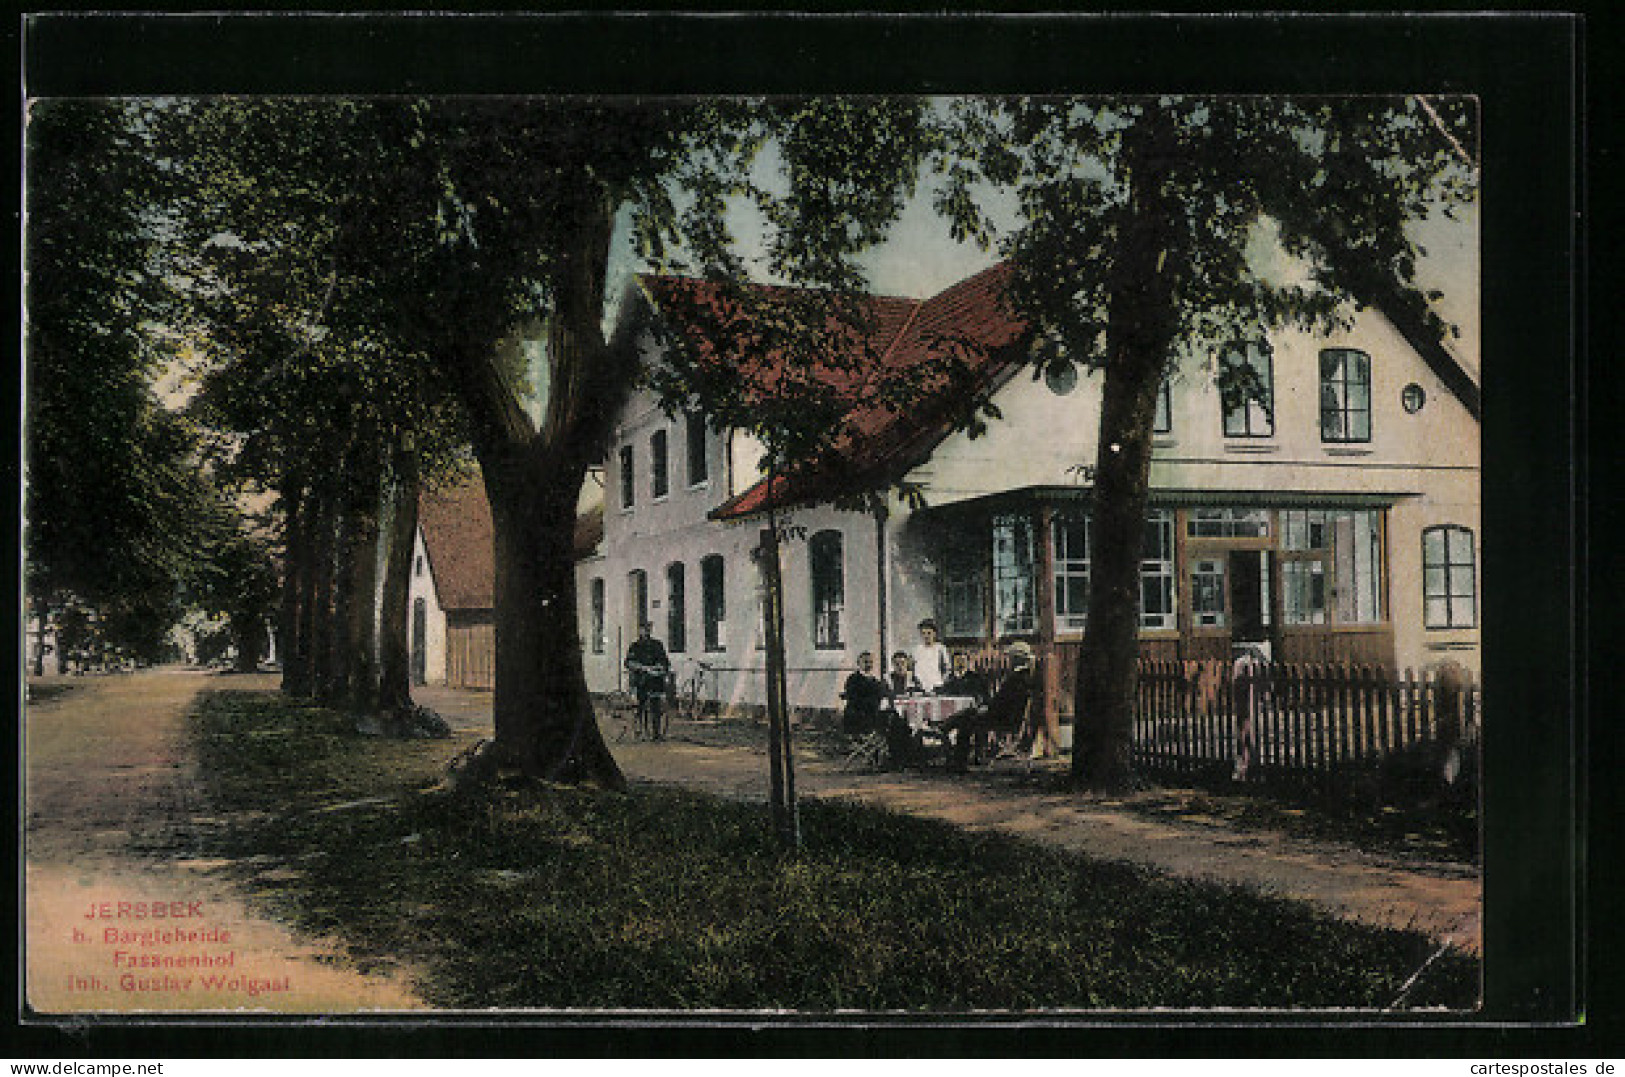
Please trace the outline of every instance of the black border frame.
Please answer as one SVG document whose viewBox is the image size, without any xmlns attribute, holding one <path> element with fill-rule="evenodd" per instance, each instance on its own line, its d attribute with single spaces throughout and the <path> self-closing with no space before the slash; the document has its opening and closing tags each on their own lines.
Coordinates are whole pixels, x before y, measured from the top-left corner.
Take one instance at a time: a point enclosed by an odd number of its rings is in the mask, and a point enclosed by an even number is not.
<svg viewBox="0 0 1625 1077">
<path fill-rule="evenodd" d="M 153 1024 L 81 1022 L 74 1026 L 12 1026 L 7 1045 L 55 1054 L 196 1055 L 200 1049 L 225 1053 L 491 1055 L 547 1050 L 596 1056 L 694 1053 L 727 1044 L 730 1053 L 887 1055 L 1193 1053 L 1448 1055 L 1475 1046 L 1488 1055 L 1540 1043 L 1579 1051 L 1607 1040 L 1610 1022 L 1573 1025 L 1587 1009 L 1583 906 L 1584 682 L 1585 487 L 1580 243 L 1583 21 L 1565 13 L 1156 16 L 589 13 L 413 16 L 383 12 L 322 15 L 289 12 L 258 15 L 110 13 L 25 16 L 16 29 L 25 93 L 36 96 L 221 93 L 655 93 L 894 92 L 1471 93 L 1482 102 L 1484 395 L 1483 648 L 1489 728 L 1485 740 L 1486 840 L 1485 1009 L 1478 1019 L 1339 1020 L 1325 1015 L 1141 1015 L 995 1028 L 972 1017 L 932 1027 L 881 1021 L 860 1028 L 798 1019 L 646 1022 L 518 1022 L 476 1029 L 455 1015 L 378 1028 L 362 1020 Z"/>
</svg>

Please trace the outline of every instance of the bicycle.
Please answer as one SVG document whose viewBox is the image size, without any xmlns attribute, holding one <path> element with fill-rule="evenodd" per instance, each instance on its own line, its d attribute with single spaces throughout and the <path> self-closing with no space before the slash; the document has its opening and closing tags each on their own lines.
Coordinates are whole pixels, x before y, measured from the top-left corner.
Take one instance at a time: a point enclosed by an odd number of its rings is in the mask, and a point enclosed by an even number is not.
<svg viewBox="0 0 1625 1077">
<path fill-rule="evenodd" d="M 684 680 L 677 694 L 679 706 L 678 711 L 684 720 L 692 722 L 700 718 L 705 704 L 700 698 L 706 675 L 712 672 L 713 667 L 704 662 L 696 661 L 691 675 Z"/>
<path fill-rule="evenodd" d="M 666 728 L 664 709 L 669 670 L 633 663 L 628 666 L 635 678 L 633 690 L 637 700 L 633 718 L 633 739 L 646 740 L 659 740 L 663 738 Z"/>
<path fill-rule="evenodd" d="M 635 714 L 635 739 L 646 740 L 661 740 L 664 735 L 666 718 L 663 705 L 664 691 L 649 691 L 640 696 Z"/>
</svg>

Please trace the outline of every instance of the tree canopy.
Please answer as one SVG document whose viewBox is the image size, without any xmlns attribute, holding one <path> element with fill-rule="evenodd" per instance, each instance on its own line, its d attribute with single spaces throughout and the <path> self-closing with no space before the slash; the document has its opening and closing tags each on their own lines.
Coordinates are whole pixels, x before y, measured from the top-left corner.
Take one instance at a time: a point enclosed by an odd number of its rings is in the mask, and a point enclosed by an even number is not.
<svg viewBox="0 0 1625 1077">
<path fill-rule="evenodd" d="M 1471 101 L 1373 97 L 1297 98 L 1160 96 L 1152 97 L 971 100 L 955 103 L 952 122 L 966 158 L 953 167 L 939 204 L 959 234 L 988 241 L 993 230 L 972 190 L 978 182 L 1015 191 L 1021 219 L 1000 245 L 1015 269 L 1011 301 L 1041 336 L 1040 362 L 1081 363 L 1104 370 L 1100 440 L 1094 468 L 1094 532 L 1089 625 L 1074 708 L 1082 727 L 1074 762 L 1080 780 L 1108 787 L 1129 782 L 1128 752 L 1138 645 L 1139 558 L 1145 518 L 1155 403 L 1162 378 L 1186 355 L 1204 359 L 1227 402 L 1266 401 L 1248 365 L 1217 362 L 1222 352 L 1284 325 L 1322 331 L 1348 326 L 1357 307 L 1380 304 L 1424 354 L 1447 330 L 1415 283 L 1420 251 L 1406 226 L 1440 208 L 1446 213 L 1474 196 L 1477 178 L 1468 147 L 1476 145 L 1476 116 Z M 1248 255 L 1259 229 L 1273 223 L 1282 250 L 1308 268 L 1306 280 L 1260 272 Z"/>
<path fill-rule="evenodd" d="M 178 589 L 193 577 L 218 492 L 199 464 L 195 429 L 159 399 L 153 383 L 175 356 L 172 299 L 155 252 L 163 223 L 151 213 L 161 176 L 129 107 L 118 103 L 66 101 L 33 105 L 28 124 L 26 403 L 26 536 L 28 585 L 37 611 L 70 599 L 99 610 L 104 638 L 153 658 L 179 612 Z"/>
</svg>

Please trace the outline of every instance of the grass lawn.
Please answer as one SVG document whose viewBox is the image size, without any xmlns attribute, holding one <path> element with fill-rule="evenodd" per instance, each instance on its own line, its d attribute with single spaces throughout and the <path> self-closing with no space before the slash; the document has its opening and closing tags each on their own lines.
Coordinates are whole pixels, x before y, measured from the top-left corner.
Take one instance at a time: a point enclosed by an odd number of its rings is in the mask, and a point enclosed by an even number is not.
<svg viewBox="0 0 1625 1077">
<path fill-rule="evenodd" d="M 1152 774 L 1149 789 L 1121 800 L 1121 809 L 1154 819 L 1177 822 L 1194 818 L 1215 818 L 1238 830 L 1269 830 L 1307 839 L 1335 842 L 1408 860 L 1474 865 L 1479 858 L 1479 820 L 1471 789 L 1450 794 L 1436 789 L 1432 797 L 1374 797 L 1368 786 L 1319 790 L 1262 783 L 1242 784 L 1221 780 L 1207 782 Z M 682 739 L 718 746 L 767 748 L 766 725 L 748 720 L 732 719 L 679 728 Z M 1007 781 L 1029 792 L 1064 795 L 1070 787 L 1070 758 L 1058 770 L 1043 766 L 1030 774 L 1013 770 L 997 775 L 994 781 Z M 831 759 L 842 760 L 850 750 L 850 739 L 827 726 L 810 726 L 797 730 L 797 744 L 811 747 Z"/>
<path fill-rule="evenodd" d="M 1435 949 L 1425 936 L 1343 923 L 1303 905 L 1215 885 L 1166 880 L 1145 871 L 850 804 L 804 804 L 805 850 L 793 857 L 774 847 L 764 809 L 677 789 L 642 786 L 625 795 L 553 786 L 499 784 L 455 792 L 439 789 L 448 743 L 387 741 L 355 735 L 344 716 L 265 693 L 222 691 L 204 697 L 191 726 L 211 810 L 231 823 L 162 840 L 234 859 L 248 889 L 286 920 L 344 941 L 360 963 L 405 961 L 423 975 L 417 987 L 429 1002 L 444 1007 L 865 1010 L 1066 1009 L 1165 1007 L 1385 1007 Z M 1468 1008 L 1477 997 L 1478 962 L 1453 953 L 1434 963 L 1413 988 L 1406 1005 Z"/>
</svg>

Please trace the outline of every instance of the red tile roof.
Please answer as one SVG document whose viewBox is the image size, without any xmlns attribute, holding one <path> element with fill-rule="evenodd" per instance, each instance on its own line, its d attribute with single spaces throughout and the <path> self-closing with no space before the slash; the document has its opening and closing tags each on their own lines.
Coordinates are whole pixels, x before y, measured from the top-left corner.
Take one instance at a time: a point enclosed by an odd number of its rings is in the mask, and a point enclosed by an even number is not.
<svg viewBox="0 0 1625 1077">
<path fill-rule="evenodd" d="M 974 275 L 925 300 L 869 297 L 866 313 L 872 328 L 866 341 L 854 341 L 849 354 L 816 375 L 850 393 L 853 401 L 843 432 L 829 454 L 812 466 L 773 483 L 763 480 L 712 511 L 713 519 L 734 519 L 777 507 L 828 500 L 885 484 L 911 468 L 963 420 L 976 395 L 1012 364 L 1013 348 L 1026 334 L 1026 325 L 1007 310 L 1002 298 L 1011 271 L 1006 263 Z M 666 301 L 680 291 L 694 292 L 713 287 L 694 280 L 646 276 L 643 285 L 668 318 L 681 317 L 682 305 Z M 887 400 L 880 389 L 890 379 L 900 381 L 911 370 L 919 380 L 918 397 L 901 406 Z M 780 374 L 781 364 L 766 355 L 760 365 L 764 384 Z M 949 352 L 958 356 L 957 364 L 940 361 Z M 763 296 L 790 290 L 763 288 Z"/>
<path fill-rule="evenodd" d="M 419 502 L 419 519 L 440 603 L 446 610 L 481 610 L 494 608 L 494 563 L 492 518 L 481 479 L 477 475 L 468 481 L 423 494 Z"/>
</svg>

